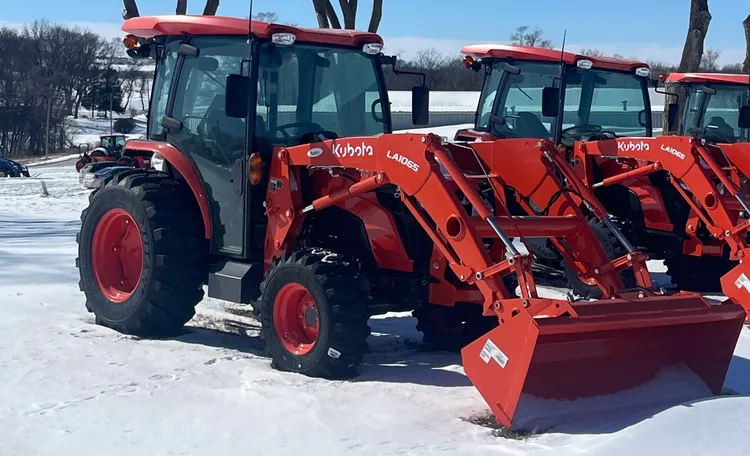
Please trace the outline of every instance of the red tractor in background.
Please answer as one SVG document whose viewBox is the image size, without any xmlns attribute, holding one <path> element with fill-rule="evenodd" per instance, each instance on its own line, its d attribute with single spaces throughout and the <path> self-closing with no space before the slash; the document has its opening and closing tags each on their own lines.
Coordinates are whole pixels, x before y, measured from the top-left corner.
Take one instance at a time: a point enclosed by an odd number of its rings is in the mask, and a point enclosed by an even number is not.
<svg viewBox="0 0 750 456">
<path fill-rule="evenodd" d="M 124 23 L 130 55 L 155 59 L 157 66 L 146 141 L 128 141 L 125 153 L 151 156 L 153 169 L 135 169 L 117 175 L 93 193 L 78 235 L 80 286 L 98 323 L 124 333 L 146 336 L 172 336 L 191 319 L 207 285 L 209 297 L 259 306 L 264 341 L 275 368 L 324 378 L 346 378 L 356 375 L 367 345 L 369 316 L 391 311 L 424 310 L 418 317 L 426 339 L 456 341 L 467 374 L 501 423 L 511 427 L 523 392 L 542 398 L 575 398 L 610 394 L 648 382 L 665 369 L 679 364 L 698 376 L 714 395 L 720 392 L 744 318 L 744 310 L 731 301 L 711 306 L 698 294 L 655 290 L 645 264 L 645 255 L 632 247 L 549 139 L 511 139 L 469 144 L 444 144 L 436 134 L 392 134 L 382 65 L 396 62 L 381 53 L 383 42 L 377 34 L 346 30 L 307 29 L 224 17 L 161 16 L 133 18 Z M 532 272 L 533 257 L 521 253 L 511 239 L 547 238 L 574 269 L 593 282 L 604 299 L 593 301 L 540 298 Z M 627 250 L 611 260 L 580 209 L 581 201 Z M 416 126 L 427 123 L 429 91 L 420 85 L 413 90 L 413 119 Z M 455 309 L 449 331 L 435 318 L 438 309 Z M 695 398 L 690 393 L 658 398 L 660 406 Z M 619 275 L 631 272 L 636 285 L 627 289 Z M 512 204 L 525 214 L 511 214 Z M 535 204 L 546 209 L 537 216 Z"/>
<path fill-rule="evenodd" d="M 104 135 L 100 136 L 100 143 L 99 147 L 95 148 L 90 154 L 86 152 L 81 155 L 75 166 L 78 173 L 87 163 L 111 162 L 113 166 L 132 166 L 142 168 L 149 166 L 148 157 L 141 155 L 127 155 L 124 153 L 126 144 L 128 140 L 126 135 L 118 134 L 112 135 Z"/>
<path fill-rule="evenodd" d="M 645 63 L 526 47 L 499 45 L 480 45 L 464 47 L 465 64 L 476 72 L 484 68 L 486 74 L 474 128 L 457 132 L 456 139 L 465 141 L 510 138 L 552 139 L 571 166 L 612 215 L 612 222 L 620 228 L 630 242 L 653 258 L 665 260 L 668 275 L 678 288 L 696 291 L 723 291 L 729 296 L 734 296 L 750 312 L 750 292 L 733 282 L 747 280 L 743 269 L 726 274 L 742 258 L 747 247 L 745 237 L 748 226 L 739 217 L 746 203 L 739 195 L 750 169 L 745 167 L 750 145 L 734 144 L 718 148 L 693 137 L 653 137 L 652 115 L 648 90 L 650 69 Z M 599 290 L 571 268 L 548 243 L 530 243 L 534 254 L 543 262 L 563 270 L 571 287 L 582 297 L 598 297 Z M 611 231 L 588 212 L 593 229 L 613 259 L 624 252 Z M 745 129 L 749 118 L 735 105 L 734 118 Z M 632 285 L 632 276 L 623 275 L 622 279 Z M 543 205 L 536 204 L 541 215 L 547 210 Z"/>
</svg>

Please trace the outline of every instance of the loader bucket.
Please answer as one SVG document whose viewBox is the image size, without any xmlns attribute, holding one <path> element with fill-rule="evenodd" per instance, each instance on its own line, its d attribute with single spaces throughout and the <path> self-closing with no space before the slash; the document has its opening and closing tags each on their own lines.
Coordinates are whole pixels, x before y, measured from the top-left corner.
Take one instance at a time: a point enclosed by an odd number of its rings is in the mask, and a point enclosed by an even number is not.
<svg viewBox="0 0 750 456">
<path fill-rule="evenodd" d="M 552 318 L 534 318 L 522 308 L 500 319 L 500 325 L 464 348 L 462 354 L 465 372 L 490 407 L 498 422 L 509 429 L 514 426 L 518 429 L 547 428 L 586 417 L 602 414 L 604 419 L 617 415 L 632 415 L 638 412 L 653 411 L 683 402 L 720 393 L 745 316 L 743 309 L 733 303 L 711 306 L 697 294 L 681 293 L 676 295 L 594 301 L 572 304 L 577 315 Z M 661 378 L 666 388 L 658 383 Z"/>
</svg>

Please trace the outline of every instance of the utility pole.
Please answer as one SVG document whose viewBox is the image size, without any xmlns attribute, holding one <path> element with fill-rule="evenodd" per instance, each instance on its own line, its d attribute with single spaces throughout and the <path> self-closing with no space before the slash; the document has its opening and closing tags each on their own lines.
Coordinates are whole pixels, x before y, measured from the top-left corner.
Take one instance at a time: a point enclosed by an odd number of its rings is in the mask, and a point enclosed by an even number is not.
<svg viewBox="0 0 750 456">
<path fill-rule="evenodd" d="M 110 135 L 114 134 L 113 133 L 113 95 L 111 91 L 110 92 L 110 97 L 109 95 L 110 101 Z"/>
<path fill-rule="evenodd" d="M 46 125 L 45 148 L 45 158 L 48 158 L 49 152 L 49 147 L 50 125 L 50 121 L 52 106 L 52 87 L 50 87 L 48 94 L 48 101 L 46 121 Z"/>
</svg>

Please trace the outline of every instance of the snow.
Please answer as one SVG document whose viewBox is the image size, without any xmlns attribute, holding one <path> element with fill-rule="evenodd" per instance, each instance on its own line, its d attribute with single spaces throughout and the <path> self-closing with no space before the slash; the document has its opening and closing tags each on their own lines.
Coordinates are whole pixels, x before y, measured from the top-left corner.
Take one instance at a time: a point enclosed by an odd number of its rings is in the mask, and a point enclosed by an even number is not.
<svg viewBox="0 0 750 456">
<path fill-rule="evenodd" d="M 0 300 L 3 317 L 0 322 L 0 436 L 2 456 L 53 455 L 211 455 L 247 452 L 264 455 L 397 455 L 527 455 L 633 454 L 730 455 L 747 454 L 746 425 L 750 416 L 750 381 L 750 331 L 743 329 L 725 384 L 726 391 L 739 393 L 680 404 L 654 414 L 598 417 L 594 423 L 576 419 L 541 434 L 515 439 L 503 437 L 492 429 L 473 423 L 472 418 L 488 416 L 488 407 L 463 373 L 460 356 L 446 353 L 428 353 L 417 350 L 421 338 L 409 313 L 392 313 L 371 319 L 372 334 L 361 375 L 352 381 L 329 381 L 273 370 L 258 336 L 259 324 L 241 307 L 206 298 L 198 307 L 197 314 L 180 337 L 164 340 L 144 340 L 123 335 L 95 324 L 78 287 L 76 236 L 89 191 L 80 187 L 73 166 L 41 168 L 37 179 L 0 179 Z M 646 388 L 651 397 L 675 392 L 677 383 L 668 371 Z M 565 296 L 565 290 L 540 286 L 543 296 Z M 452 137 L 459 125 L 434 130 L 438 135 Z M 626 392 L 607 399 L 628 403 L 635 391 Z M 650 262 L 657 279 L 664 280 L 662 263 Z M 50 196 L 41 196 L 40 178 L 45 181 Z M 531 404 L 532 409 L 543 410 L 545 404 Z M 578 408 L 593 404 L 576 401 Z"/>
</svg>

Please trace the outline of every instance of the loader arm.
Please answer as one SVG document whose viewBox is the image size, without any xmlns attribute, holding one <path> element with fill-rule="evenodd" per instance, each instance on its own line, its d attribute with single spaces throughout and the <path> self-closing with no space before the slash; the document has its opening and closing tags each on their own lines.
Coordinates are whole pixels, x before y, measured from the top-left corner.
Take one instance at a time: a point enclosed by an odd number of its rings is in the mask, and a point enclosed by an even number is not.
<svg viewBox="0 0 750 456">
<path fill-rule="evenodd" d="M 657 138 L 626 138 L 576 143 L 575 147 L 578 154 L 606 157 L 621 157 L 632 158 L 643 161 L 636 168 L 623 174 L 621 178 L 614 176 L 594 185 L 594 187 L 612 185 L 628 178 L 627 174 L 641 172 L 642 175 L 662 169 L 669 173 L 671 183 L 692 209 L 685 228 L 692 244 L 702 244 L 697 236 L 698 222 L 702 223 L 714 239 L 726 242 L 730 249 L 730 258 L 739 261 L 738 265 L 725 274 L 721 279 L 722 290 L 730 299 L 744 307 L 750 320 L 750 268 L 745 260 L 750 256 L 747 234 L 750 229 L 750 220 L 740 218 L 740 213 L 750 214 L 750 210 L 738 184 L 747 179 L 746 171 L 750 171 L 750 161 L 746 157 L 749 148 L 745 144 L 712 146 L 699 139 L 690 137 L 665 136 Z M 691 248 L 685 240 L 686 248 Z"/>
<path fill-rule="evenodd" d="M 640 290 L 627 292 L 621 282 L 577 205 L 564 189 L 560 174 L 600 217 L 608 215 L 590 195 L 549 142 L 499 140 L 491 144 L 443 145 L 437 135 L 393 134 L 381 136 L 330 140 L 274 150 L 266 202 L 269 219 L 265 262 L 269 263 L 292 247 L 306 215 L 386 185 L 397 186 L 399 198 L 434 242 L 436 250 L 462 282 L 477 286 L 483 297 L 483 314 L 497 317 L 498 326 L 461 349 L 465 371 L 502 425 L 511 426 L 524 393 L 541 398 L 566 399 L 613 393 L 645 383 L 668 366 L 681 365 L 693 371 L 715 395 L 720 391 L 744 317 L 742 309 L 731 302 L 712 307 L 697 294 L 681 293 L 669 296 L 651 290 L 649 279 Z M 508 236 L 546 237 L 558 240 L 562 248 L 594 274 L 606 300 L 581 302 L 539 297 L 531 272 L 531 258 L 518 252 Z M 329 194 L 303 195 L 302 173 L 339 172 L 342 167 L 360 174 L 349 186 Z M 545 214 L 526 217 L 511 216 L 502 189 L 512 185 L 520 202 L 528 198 L 547 209 Z M 501 277 L 515 273 L 522 295 L 516 298 L 504 287 Z M 484 239 L 500 240 L 504 249 L 487 248 Z M 635 252 L 623 260 L 628 266 L 643 259 Z M 682 396 L 665 399 L 669 402 L 691 399 Z M 489 188 L 495 198 L 483 198 Z M 535 213 L 528 203 L 525 210 Z"/>
</svg>

